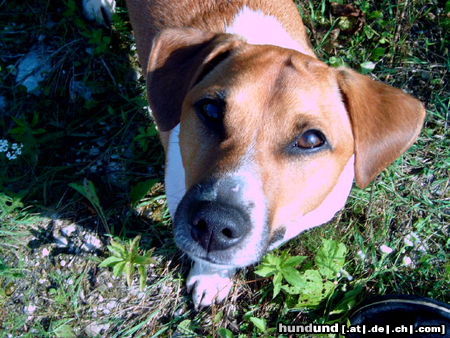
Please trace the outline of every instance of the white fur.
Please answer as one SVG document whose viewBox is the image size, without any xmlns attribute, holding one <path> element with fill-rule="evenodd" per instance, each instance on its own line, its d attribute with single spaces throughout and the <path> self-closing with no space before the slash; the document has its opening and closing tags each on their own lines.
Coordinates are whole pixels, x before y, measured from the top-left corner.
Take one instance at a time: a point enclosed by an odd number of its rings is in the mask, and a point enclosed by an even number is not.
<svg viewBox="0 0 450 338">
<path fill-rule="evenodd" d="M 107 17 L 107 20 L 111 21 L 112 15 L 115 11 L 116 4 L 115 0 L 84 0 L 82 1 L 84 15 L 90 20 L 95 21 L 100 24 L 107 25 L 107 22 L 105 22 L 105 18 L 103 17 L 102 8 Z"/>
<path fill-rule="evenodd" d="M 236 34 L 244 38 L 248 43 L 258 45 L 273 45 L 285 48 L 297 50 L 308 55 L 309 51 L 304 51 L 300 44 L 291 37 L 283 26 L 275 17 L 265 14 L 259 10 L 256 11 L 244 6 L 236 16 L 232 24 L 226 28 L 226 32 L 232 34 Z"/>
<path fill-rule="evenodd" d="M 234 275 L 236 270 L 232 268 L 228 269 L 221 268 L 207 262 L 203 262 L 197 260 L 191 269 L 187 281 L 187 286 L 189 293 L 192 289 L 192 296 L 195 309 L 211 305 L 215 302 L 220 303 L 226 298 L 230 291 L 233 284 L 232 278 Z"/>
<path fill-rule="evenodd" d="M 338 179 L 337 183 L 319 207 L 304 215 L 299 219 L 294 219 L 285 225 L 286 232 L 283 239 L 272 244 L 268 249 L 271 250 L 279 246 L 283 243 L 295 237 L 304 231 L 326 223 L 332 219 L 336 213 L 344 207 L 352 186 L 354 177 L 354 155 L 352 155 Z"/>
<path fill-rule="evenodd" d="M 170 132 L 168 147 L 166 158 L 165 179 L 165 187 L 169 212 L 173 220 L 177 208 L 186 191 L 185 180 L 185 170 L 182 161 L 180 146 L 179 142 L 180 124 L 177 124 Z"/>
</svg>

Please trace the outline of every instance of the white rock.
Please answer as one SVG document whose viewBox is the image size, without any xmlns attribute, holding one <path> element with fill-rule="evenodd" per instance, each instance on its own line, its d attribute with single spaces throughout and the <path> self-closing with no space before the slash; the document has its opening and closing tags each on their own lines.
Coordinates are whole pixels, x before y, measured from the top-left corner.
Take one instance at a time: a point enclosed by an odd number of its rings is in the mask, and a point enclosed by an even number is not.
<svg viewBox="0 0 450 338">
<path fill-rule="evenodd" d="M 92 337 L 100 336 L 108 330 L 111 324 L 102 324 L 94 322 L 90 324 L 84 330 L 87 336 Z"/>
<path fill-rule="evenodd" d="M 102 247 L 102 243 L 101 243 L 100 239 L 95 236 L 91 234 L 87 234 L 84 239 L 84 242 L 83 247 L 87 249 L 87 251 L 94 251 Z"/>
<path fill-rule="evenodd" d="M 40 43 L 33 46 L 30 51 L 19 61 L 18 70 L 16 78 L 17 83 L 26 87 L 29 93 L 38 94 L 39 92 L 39 85 L 46 77 L 51 68 L 51 55 L 48 49 L 48 47 L 41 43 Z"/>
<path fill-rule="evenodd" d="M 72 235 L 77 229 L 76 225 L 72 224 L 66 227 L 61 229 L 61 233 L 65 236 L 68 237 Z"/>
<path fill-rule="evenodd" d="M 106 304 L 106 308 L 110 310 L 112 310 L 117 307 L 118 304 L 117 301 L 110 301 Z"/>
<path fill-rule="evenodd" d="M 68 246 L 68 242 L 67 238 L 60 236 L 62 237 L 58 236 L 54 238 L 55 240 L 55 244 L 59 247 L 63 248 Z"/>
<path fill-rule="evenodd" d="M 36 306 L 32 304 L 29 304 L 29 305 L 25 307 L 24 311 L 26 312 L 24 313 L 30 314 L 30 315 L 34 313 L 36 309 Z"/>
</svg>

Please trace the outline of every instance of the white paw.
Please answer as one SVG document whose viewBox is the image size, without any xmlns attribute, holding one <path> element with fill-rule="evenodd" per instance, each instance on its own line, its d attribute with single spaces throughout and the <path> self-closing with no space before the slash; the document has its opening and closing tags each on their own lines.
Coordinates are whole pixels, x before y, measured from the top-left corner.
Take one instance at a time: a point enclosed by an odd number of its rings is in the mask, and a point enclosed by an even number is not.
<svg viewBox="0 0 450 338">
<path fill-rule="evenodd" d="M 200 308 L 209 306 L 215 303 L 220 303 L 226 298 L 230 291 L 233 284 L 232 278 L 235 272 L 235 269 L 219 269 L 210 264 L 202 262 L 195 262 L 193 267 L 192 267 L 187 280 L 187 286 L 188 292 L 192 292 L 193 303 L 196 310 Z"/>
<path fill-rule="evenodd" d="M 83 6 L 83 10 L 84 14 L 89 20 L 94 21 L 102 25 L 108 26 L 111 22 L 112 16 L 115 10 L 116 4 L 115 0 L 83 0 L 82 2 Z"/>
</svg>

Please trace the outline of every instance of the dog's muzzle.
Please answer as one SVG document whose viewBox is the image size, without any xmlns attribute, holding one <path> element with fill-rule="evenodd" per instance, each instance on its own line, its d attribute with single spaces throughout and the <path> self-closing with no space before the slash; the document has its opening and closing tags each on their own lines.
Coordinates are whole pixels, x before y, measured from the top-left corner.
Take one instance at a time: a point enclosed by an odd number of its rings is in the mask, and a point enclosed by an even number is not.
<svg viewBox="0 0 450 338">
<path fill-rule="evenodd" d="M 192 239 L 201 245 L 206 252 L 211 252 L 225 250 L 239 244 L 249 232 L 249 219 L 247 214 L 239 207 L 234 206 L 226 202 L 216 201 L 200 201 L 194 206 L 190 222 Z"/>
<path fill-rule="evenodd" d="M 246 184 L 239 178 L 227 177 L 218 179 L 210 179 L 194 186 L 186 193 L 179 205 L 175 217 L 175 239 L 178 246 L 194 259 L 205 260 L 214 264 L 230 266 L 246 266 L 259 260 L 267 247 L 267 231 L 265 222 L 258 221 L 258 217 L 255 217 L 255 201 L 246 199 L 245 192 Z M 247 257 L 241 257 L 244 252 Z"/>
</svg>

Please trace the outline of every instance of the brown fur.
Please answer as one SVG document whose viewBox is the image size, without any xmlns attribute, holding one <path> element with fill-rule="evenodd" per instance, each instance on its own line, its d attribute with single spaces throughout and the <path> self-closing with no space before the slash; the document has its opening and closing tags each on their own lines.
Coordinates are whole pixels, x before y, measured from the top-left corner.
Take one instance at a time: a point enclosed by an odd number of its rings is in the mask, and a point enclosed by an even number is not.
<svg viewBox="0 0 450 338">
<path fill-rule="evenodd" d="M 250 0 L 204 0 L 200 1 L 190 0 L 167 1 L 163 0 L 127 0 L 127 5 L 137 45 L 137 49 L 141 65 L 145 70 L 153 39 L 158 33 L 167 28 L 181 28 L 186 27 L 195 28 L 207 32 L 219 33 L 224 31 L 241 8 L 245 6 L 254 9 L 262 10 L 267 14 L 277 17 L 282 22 L 286 29 L 305 49 L 310 51 L 310 55 L 314 55 L 310 46 L 302 20 L 294 3 L 290 1 Z"/>
<path fill-rule="evenodd" d="M 412 144 L 419 133 L 425 114 L 424 106 L 417 100 L 398 89 L 382 84 L 348 69 L 334 69 L 317 60 L 312 52 L 307 55 L 292 50 L 271 46 L 249 45 L 236 36 L 221 33 L 244 4 L 277 18 L 288 32 L 307 51 L 311 51 L 302 22 L 292 1 L 147 1 L 127 0 L 140 59 L 147 76 L 149 99 L 160 131 L 168 131 L 181 121 L 180 143 L 188 188 L 212 174 L 219 175 L 232 170 L 242 163 L 250 163 L 261 177 L 270 212 L 271 232 L 275 231 L 284 224 L 317 208 L 334 187 L 344 167 L 352 155 L 356 156 L 355 170 L 357 183 L 364 188 L 373 178 Z M 193 103 L 207 93 L 221 90 L 227 93 L 227 108 L 224 121 L 228 136 L 221 142 L 208 136 L 193 109 Z M 283 148 L 303 131 L 313 128 L 322 130 L 331 145 L 330 149 L 313 155 L 298 158 L 286 155 Z M 199 83 L 192 86 L 209 61 L 229 50 L 231 55 L 208 71 Z"/>
</svg>

